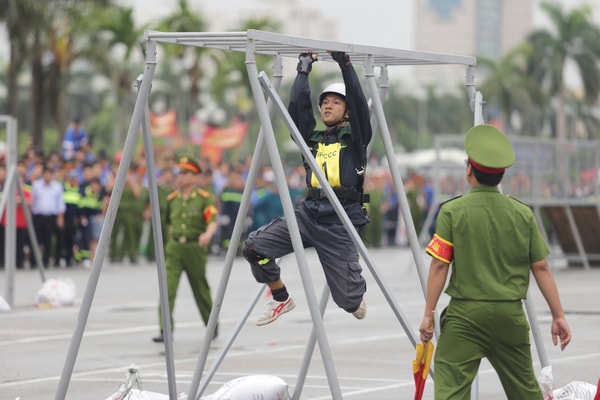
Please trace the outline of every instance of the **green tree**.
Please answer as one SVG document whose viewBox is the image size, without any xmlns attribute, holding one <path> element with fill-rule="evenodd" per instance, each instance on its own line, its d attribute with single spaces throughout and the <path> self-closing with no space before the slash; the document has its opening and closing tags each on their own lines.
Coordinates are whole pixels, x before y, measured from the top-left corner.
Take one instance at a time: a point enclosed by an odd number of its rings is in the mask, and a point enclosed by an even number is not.
<svg viewBox="0 0 600 400">
<path fill-rule="evenodd" d="M 532 114 L 534 105 L 543 106 L 546 102 L 540 90 L 539 85 L 530 78 L 526 71 L 527 58 L 532 51 L 530 43 L 523 43 L 515 48 L 499 59 L 495 60 L 484 56 L 477 56 L 478 69 L 482 71 L 483 82 L 479 87 L 487 104 L 496 105 L 502 112 L 502 122 L 508 133 L 512 133 L 516 130 L 512 125 L 512 116 L 514 112 L 518 112 L 527 120 Z"/>
<path fill-rule="evenodd" d="M 218 63 L 219 67 L 211 85 L 211 91 L 216 100 L 221 104 L 231 103 L 229 99 L 234 99 L 233 104 L 228 104 L 245 114 L 250 110 L 253 102 L 251 98 L 250 84 L 245 62 L 246 53 L 236 52 L 213 52 L 215 59 Z M 267 18 L 260 18 L 258 19 L 249 19 L 242 24 L 237 31 L 246 31 L 250 29 L 278 32 L 280 29 L 280 23 L 274 20 Z M 262 71 L 271 72 L 271 66 L 273 62 L 273 56 L 256 56 L 257 70 Z"/>
<path fill-rule="evenodd" d="M 6 108 L 6 113 L 15 117 L 17 116 L 18 94 L 18 89 L 17 82 L 19 73 L 23 71 L 27 61 L 28 48 L 27 39 L 37 23 L 38 15 L 37 10 L 40 6 L 39 2 L 10 0 L 0 0 L 0 21 L 5 23 L 7 29 L 9 41 L 10 54 L 6 79 L 8 92 Z"/>
<path fill-rule="evenodd" d="M 11 53 L 9 62 L 7 111 L 12 115 L 16 115 L 19 102 L 17 80 L 20 74 L 25 72 L 25 66 L 29 66 L 31 76 L 30 91 L 30 117 L 21 119 L 23 126 L 31 132 L 34 148 L 44 149 L 44 129 L 48 113 L 58 128 L 64 127 L 64 99 L 65 83 L 64 76 L 73 61 L 73 42 L 78 36 L 71 23 L 76 20 L 78 15 L 91 7 L 104 6 L 111 3 L 107 0 L 102 1 L 48 0 L 3 0 L 0 10 L 0 18 L 5 21 L 8 29 Z"/>
<path fill-rule="evenodd" d="M 44 2 L 39 0 L 4 1 L 0 8 L 1 17 L 6 23 L 10 44 L 10 55 L 9 68 L 7 80 L 8 84 L 8 95 L 7 110 L 9 114 L 16 116 L 18 100 L 17 80 L 19 75 L 29 62 L 31 73 L 30 95 L 31 99 L 31 129 L 34 145 L 38 148 L 42 148 L 43 144 L 42 131 L 43 107 L 44 103 L 43 82 L 43 65 L 42 61 L 43 51 L 43 39 L 41 31 L 48 27 L 48 19 Z"/>
<path fill-rule="evenodd" d="M 248 134 L 244 143 L 240 149 L 236 149 L 236 154 L 232 157 L 240 159 L 252 154 L 259 133 L 260 125 L 257 115 L 253 113 L 254 107 L 254 102 L 245 61 L 246 53 L 238 52 L 225 52 L 217 50 L 210 51 L 210 57 L 215 66 L 216 74 L 211 78 L 210 93 L 213 101 L 225 110 L 229 120 L 234 117 L 244 118 L 249 124 Z M 245 20 L 235 31 L 246 31 L 250 29 L 278 32 L 280 28 L 280 23 L 270 18 L 261 18 Z M 272 72 L 272 67 L 274 60 L 273 56 L 256 55 L 256 64 L 258 71 Z M 275 118 L 273 122 L 275 132 L 281 144 L 288 140 L 290 134 L 280 118 Z M 281 93 L 289 93 L 282 88 Z"/>
<path fill-rule="evenodd" d="M 191 115 L 196 112 L 199 106 L 200 82 L 204 75 L 201 61 L 206 49 L 201 47 L 187 46 L 179 44 L 175 44 L 161 43 L 170 62 L 174 62 L 181 71 L 185 77 L 185 82 L 179 81 L 177 87 L 187 92 L 187 96 L 183 97 L 182 91 L 176 94 L 181 99 L 186 97 L 187 101 L 179 102 L 178 107 L 179 114 L 183 117 L 180 121 L 182 123 L 187 123 Z M 206 30 L 206 24 L 202 15 L 193 11 L 189 8 L 187 0 L 179 0 L 177 10 L 158 22 L 157 27 L 158 31 L 173 32 L 201 32 Z"/>
<path fill-rule="evenodd" d="M 566 139 L 567 121 L 566 103 L 568 95 L 568 91 L 565 80 L 565 70 L 567 63 L 571 62 L 575 66 L 584 85 L 584 101 L 591 103 L 597 100 L 600 88 L 600 78 L 597 64 L 600 59 L 600 30 L 591 22 L 591 8 L 587 6 L 582 6 L 566 12 L 560 4 L 546 1 L 542 3 L 541 8 L 548 16 L 552 24 L 551 29 L 538 29 L 531 33 L 528 38 L 532 45 L 533 50 L 528 65 L 528 72 L 556 102 L 556 138 L 563 143 Z M 568 186 L 565 148 L 561 148 L 557 155 L 558 163 L 558 179 L 565 191 Z"/>
<path fill-rule="evenodd" d="M 573 9 L 567 13 L 559 3 L 544 2 L 541 6 L 550 19 L 553 29 L 539 29 L 532 32 L 528 37 L 533 49 L 528 64 L 528 72 L 542 87 L 551 96 L 557 99 L 558 103 L 556 118 L 556 135 L 558 139 L 566 139 L 566 115 L 565 106 L 568 93 L 565 80 L 565 69 L 568 62 L 572 62 L 584 84 L 584 100 L 590 104 L 597 100 L 600 89 L 600 78 L 597 63 L 600 58 L 600 31 L 591 20 L 591 9 L 588 5 Z"/>
<path fill-rule="evenodd" d="M 94 69 L 109 79 L 112 94 L 109 98 L 111 103 L 104 105 L 114 109 L 115 115 L 113 119 L 113 143 L 118 147 L 122 145 L 126 128 L 127 117 L 132 111 L 136 95 L 135 84 L 137 76 L 144 71 L 140 67 L 142 52 L 143 34 L 145 27 L 136 26 L 133 17 L 133 12 L 132 8 L 110 7 L 93 9 L 93 14 L 84 19 L 87 40 L 87 45 L 82 47 L 80 56 L 88 60 Z"/>
</svg>

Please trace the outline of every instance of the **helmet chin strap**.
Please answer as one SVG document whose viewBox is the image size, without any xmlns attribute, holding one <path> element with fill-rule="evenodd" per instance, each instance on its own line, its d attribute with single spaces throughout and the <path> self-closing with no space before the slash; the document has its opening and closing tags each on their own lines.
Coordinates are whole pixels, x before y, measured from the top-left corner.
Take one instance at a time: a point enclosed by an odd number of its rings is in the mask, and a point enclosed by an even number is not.
<svg viewBox="0 0 600 400">
<path fill-rule="evenodd" d="M 350 119 L 346 113 L 340 120 L 332 124 L 327 124 L 325 125 L 329 128 L 333 128 L 341 125 L 345 123 L 350 121 Z"/>
</svg>

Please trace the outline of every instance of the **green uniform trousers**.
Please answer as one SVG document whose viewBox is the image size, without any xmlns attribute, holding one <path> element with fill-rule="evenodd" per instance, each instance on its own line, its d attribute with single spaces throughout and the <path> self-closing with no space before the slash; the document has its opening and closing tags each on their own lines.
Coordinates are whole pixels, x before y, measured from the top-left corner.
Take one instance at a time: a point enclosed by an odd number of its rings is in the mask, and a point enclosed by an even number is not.
<svg viewBox="0 0 600 400">
<path fill-rule="evenodd" d="M 435 400 L 469 400 L 472 382 L 476 376 L 482 357 L 487 358 L 498 374 L 508 400 L 542 400 L 543 396 L 533 369 L 529 335 L 529 324 L 526 318 L 521 301 L 477 301 L 452 299 L 442 318 L 440 335 L 434 359 L 435 385 Z"/>
<path fill-rule="evenodd" d="M 189 282 L 198 308 L 205 325 L 208 323 L 211 310 L 213 305 L 209 286 L 206 276 L 207 248 L 200 247 L 197 242 L 190 242 L 183 244 L 171 240 L 166 244 L 165 251 L 166 275 L 171 326 L 174 328 L 173 312 L 175 300 L 181 275 L 185 272 Z M 162 317 L 159 305 L 159 323 L 162 328 Z"/>
<path fill-rule="evenodd" d="M 136 263 L 139 249 L 139 240 L 141 236 L 143 228 L 143 218 L 142 213 L 135 210 L 125 209 L 119 209 L 115 218 L 113 229 L 110 242 L 110 259 L 114 262 L 120 262 L 126 255 L 132 262 Z M 124 236 L 119 236 L 121 231 Z"/>
</svg>

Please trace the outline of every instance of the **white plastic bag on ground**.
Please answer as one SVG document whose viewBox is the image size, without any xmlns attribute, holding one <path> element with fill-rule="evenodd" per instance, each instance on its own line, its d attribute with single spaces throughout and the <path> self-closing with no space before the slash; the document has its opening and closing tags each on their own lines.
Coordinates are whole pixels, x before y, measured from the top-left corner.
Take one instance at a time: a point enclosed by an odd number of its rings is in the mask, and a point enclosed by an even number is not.
<svg viewBox="0 0 600 400">
<path fill-rule="evenodd" d="M 11 310 L 10 306 L 2 296 L 0 296 L 0 312 L 7 312 L 11 311 Z"/>
<path fill-rule="evenodd" d="M 40 308 L 59 307 L 73 304 L 75 297 L 75 285 L 71 278 L 66 278 L 62 279 L 49 279 L 45 281 L 41 289 L 35 294 L 35 305 Z"/>
<path fill-rule="evenodd" d="M 265 400 L 291 400 L 289 393 L 287 383 L 278 377 L 269 375 L 255 375 L 237 378 L 226 383 L 216 392 L 210 395 L 201 397 L 201 400 L 254 400 L 258 399 Z"/>
<path fill-rule="evenodd" d="M 551 366 L 547 366 L 543 368 L 538 377 L 538 382 L 542 391 L 543 396 L 545 400 L 551 400 L 554 398 L 553 391 L 553 378 Z"/>
<path fill-rule="evenodd" d="M 596 386 L 586 382 L 574 381 L 559 389 L 554 390 L 554 400 L 593 400 L 596 392 Z"/>
<path fill-rule="evenodd" d="M 120 386 L 119 390 L 111 395 L 105 400 L 169 400 L 169 396 L 155 392 L 145 391 L 141 388 L 141 381 L 137 367 L 133 365 L 129 367 L 127 375 L 126 382 Z M 178 398 L 178 400 L 187 400 L 187 396 L 183 393 Z"/>
</svg>

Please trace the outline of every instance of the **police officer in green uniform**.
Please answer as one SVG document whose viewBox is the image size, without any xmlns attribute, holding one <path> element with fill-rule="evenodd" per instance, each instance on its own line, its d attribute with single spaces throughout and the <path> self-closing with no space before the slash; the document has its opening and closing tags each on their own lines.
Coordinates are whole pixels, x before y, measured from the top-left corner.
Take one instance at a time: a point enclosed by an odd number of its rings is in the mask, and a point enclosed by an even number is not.
<svg viewBox="0 0 600 400">
<path fill-rule="evenodd" d="M 163 243 L 163 246 L 166 245 L 167 237 L 167 228 L 166 217 L 167 199 L 168 195 L 172 193 L 174 189 L 174 176 L 173 169 L 169 167 L 166 167 L 161 170 L 157 188 L 158 196 L 161 227 Z M 151 234 L 147 244 L 146 257 L 149 262 L 153 262 L 156 261 L 154 240 Z M 145 218 L 150 218 L 150 212 L 149 195 L 148 197 L 145 214 L 146 213 Z M 150 222 L 150 230 L 152 233 L 152 225 Z"/>
<path fill-rule="evenodd" d="M 206 278 L 206 265 L 210 242 L 218 227 L 217 220 L 217 210 L 214 204 L 214 200 L 210 193 L 198 187 L 198 179 L 201 169 L 197 162 L 186 156 L 179 158 L 178 190 L 174 191 L 167 197 L 166 216 L 166 221 L 169 227 L 169 238 L 165 247 L 166 275 L 171 325 L 174 326 L 173 311 L 179 282 L 183 271 L 187 275 L 195 300 L 205 325 L 207 325 L 212 307 L 212 301 L 209 284 Z M 153 338 L 153 342 L 164 342 L 162 326 L 159 336 Z M 159 306 L 159 323 L 162 325 L 162 320 L 161 311 Z"/>
<path fill-rule="evenodd" d="M 142 186 L 141 180 L 137 172 L 137 164 L 132 163 L 128 171 L 127 179 L 122 192 L 118 210 L 115 219 L 110 244 L 110 258 L 112 263 L 120 263 L 126 255 L 131 264 L 136 264 L 139 250 L 139 244 L 143 226 L 143 211 L 145 202 L 144 195 L 145 190 Z"/>
<path fill-rule="evenodd" d="M 429 273 L 424 317 L 420 327 L 421 340 L 428 343 L 433 337 L 433 313 L 445 284 L 450 265 L 453 269 L 445 292 L 452 298 L 440 318 L 441 331 L 434 359 L 435 367 L 435 400 L 470 400 L 471 384 L 476 375 L 482 358 L 486 357 L 497 372 L 508 400 L 543 399 L 533 368 L 529 336 L 529 325 L 521 303 L 528 293 L 530 270 L 552 313 L 551 335 L 554 345 L 560 341 L 562 351 L 571 340 L 571 333 L 563 311 L 558 292 L 547 258 L 549 252 L 530 207 L 500 192 L 497 186 L 503 177 L 505 169 L 514 163 L 515 157 L 511 144 L 502 132 L 490 125 L 480 125 L 470 129 L 465 138 L 465 148 L 467 155 L 466 178 L 472 189 L 465 195 L 451 200 L 441 205 L 434 235 L 426 250 L 432 257 Z"/>
</svg>

